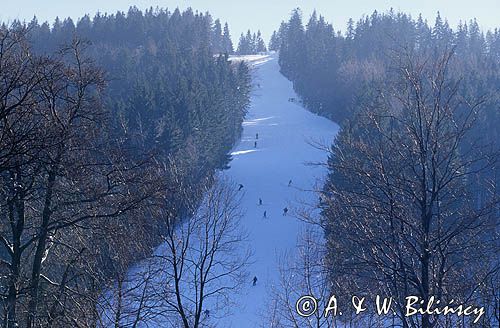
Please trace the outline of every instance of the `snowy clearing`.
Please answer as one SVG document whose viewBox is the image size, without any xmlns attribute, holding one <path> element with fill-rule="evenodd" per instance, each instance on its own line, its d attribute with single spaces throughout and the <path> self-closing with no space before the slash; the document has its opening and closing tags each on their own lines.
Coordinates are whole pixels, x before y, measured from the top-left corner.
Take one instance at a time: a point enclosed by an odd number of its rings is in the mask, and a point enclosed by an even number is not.
<svg viewBox="0 0 500 328">
<path fill-rule="evenodd" d="M 274 58 L 270 55 L 264 54 L 266 55 L 253 55 L 235 56 L 231 56 L 230 55 L 229 60 L 235 62 L 244 61 L 251 64 L 253 66 L 259 66 L 273 59 Z"/>
<path fill-rule="evenodd" d="M 212 301 L 205 302 L 205 308 L 209 313 L 202 318 L 201 326 L 250 328 L 267 326 L 265 319 L 268 315 L 266 306 L 270 301 L 270 292 L 278 283 L 279 274 L 278 259 L 286 254 L 294 254 L 297 248 L 297 238 L 305 225 L 293 216 L 294 209 L 305 203 L 314 204 L 317 200 L 317 195 L 310 191 L 325 174 L 324 167 L 307 165 L 312 162 L 325 162 L 328 153 L 310 145 L 316 143 L 331 143 L 338 130 L 338 126 L 332 122 L 305 110 L 297 103 L 288 100 L 297 97 L 290 82 L 280 74 L 277 56 L 245 56 L 238 59 L 251 61 L 252 66 L 259 65 L 253 72 L 255 89 L 253 93 L 251 107 L 243 124 L 242 138 L 231 154 L 233 158 L 228 169 L 221 174 L 240 186 L 240 203 L 243 214 L 239 227 L 248 234 L 250 247 L 253 253 L 252 261 L 248 268 L 248 281 L 242 289 L 235 292 L 231 300 L 235 307 L 222 309 Z M 171 288 L 170 282 L 165 282 L 161 261 L 158 257 L 144 260 L 129 270 L 130 282 L 143 282 L 138 287 L 137 299 L 144 295 L 144 291 L 154 296 L 149 298 L 145 305 L 163 307 L 162 290 Z M 176 324 L 171 321 L 153 315 L 139 326 L 144 327 L 168 327 Z M 112 318 L 109 313 L 105 313 L 102 320 L 111 326 Z M 154 253 L 158 256 L 165 252 L 166 245 L 160 245 Z M 106 298 L 110 303 L 114 303 L 112 294 L 107 293 Z M 133 308 L 137 300 L 132 299 L 128 305 Z M 246 250 L 238 250 L 241 256 Z M 146 283 L 149 287 L 141 287 Z"/>
<path fill-rule="evenodd" d="M 258 281 L 255 287 L 249 279 L 247 290 L 236 296 L 234 314 L 218 323 L 217 327 L 254 327 L 265 326 L 266 304 L 269 300 L 269 289 L 277 283 L 278 275 L 277 258 L 285 253 L 293 253 L 296 248 L 297 238 L 304 224 L 289 214 L 283 217 L 283 210 L 286 206 L 291 211 L 304 201 L 314 203 L 318 196 L 304 191 L 312 189 L 318 179 L 323 177 L 326 171 L 321 167 L 304 165 L 309 162 L 326 161 L 326 153 L 311 146 L 311 141 L 331 143 L 338 130 L 337 125 L 300 107 L 297 103 L 289 102 L 289 98 L 298 98 L 292 87 L 292 83 L 280 74 L 277 56 L 270 56 L 254 60 L 259 64 L 254 77 L 255 89 L 251 107 L 244 123 L 242 139 L 234 151 L 230 169 L 225 173 L 237 183 L 244 185 L 243 209 L 245 214 L 242 227 L 249 232 L 254 254 L 254 262 L 249 269 L 250 279 L 256 275 Z M 257 152 L 252 151 L 255 142 L 257 142 Z M 259 206 L 259 197 L 264 202 Z M 267 218 L 262 218 L 265 210 Z M 251 156 L 243 156 L 251 152 Z M 290 179 L 293 183 L 288 186 Z"/>
</svg>

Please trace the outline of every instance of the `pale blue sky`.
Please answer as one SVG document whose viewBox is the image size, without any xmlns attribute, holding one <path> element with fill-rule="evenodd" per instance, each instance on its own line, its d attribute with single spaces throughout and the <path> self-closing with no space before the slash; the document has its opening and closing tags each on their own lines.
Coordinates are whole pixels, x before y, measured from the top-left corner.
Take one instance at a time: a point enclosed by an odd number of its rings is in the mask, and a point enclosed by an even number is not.
<svg viewBox="0 0 500 328">
<path fill-rule="evenodd" d="M 142 9 L 152 6 L 167 7 L 171 9 L 176 7 L 185 8 L 189 7 L 202 11 L 210 11 L 213 16 L 229 23 L 234 38 L 237 38 L 239 34 L 249 28 L 253 30 L 261 29 L 266 40 L 274 29 L 278 27 L 281 20 L 286 19 L 293 8 L 300 7 L 303 11 L 306 20 L 314 9 L 325 16 L 333 24 L 335 29 L 345 30 L 347 20 L 350 16 L 356 20 L 364 14 L 371 14 L 376 8 L 380 13 L 392 7 L 396 10 L 400 10 L 411 14 L 416 17 L 420 12 L 426 18 L 433 22 L 437 11 L 440 11 L 442 16 L 447 18 L 450 24 L 454 27 L 461 21 L 477 18 L 483 29 L 492 29 L 500 26 L 500 0 L 315 0 L 249 0 L 245 1 L 235 0 L 166 0 L 162 1 L 146 0 L 86 0 L 82 1 L 68 0 L 0 0 L 0 21 L 10 21 L 16 18 L 23 20 L 29 20 L 36 14 L 40 21 L 49 20 L 51 23 L 56 16 L 63 17 L 69 16 L 75 19 L 87 13 L 94 15 L 97 11 L 113 13 L 119 10 L 127 10 L 132 4 Z"/>
</svg>

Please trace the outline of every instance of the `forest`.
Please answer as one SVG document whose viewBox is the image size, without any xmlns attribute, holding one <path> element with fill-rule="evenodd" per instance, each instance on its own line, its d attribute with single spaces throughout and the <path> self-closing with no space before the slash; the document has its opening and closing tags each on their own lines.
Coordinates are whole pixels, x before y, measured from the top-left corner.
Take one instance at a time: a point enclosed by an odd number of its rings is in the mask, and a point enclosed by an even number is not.
<svg viewBox="0 0 500 328">
<path fill-rule="evenodd" d="M 328 177 L 320 189 L 317 207 L 321 212 L 320 219 L 302 212 L 303 219 L 321 227 L 319 234 L 325 236 L 324 244 L 311 242 L 310 234 L 304 242 L 299 261 L 288 269 L 300 278 L 285 280 L 291 285 L 322 294 L 325 290 L 333 290 L 343 303 L 349 302 L 351 295 L 360 295 L 374 298 L 378 295 L 392 295 L 397 305 L 394 319 L 360 318 L 352 312 L 333 320 L 316 315 L 312 320 L 301 320 L 299 326 L 334 326 L 338 323 L 356 327 L 376 325 L 406 327 L 470 327 L 473 320 L 427 314 L 417 317 L 405 316 L 405 297 L 415 295 L 426 302 L 433 296 L 447 302 L 469 302 L 485 305 L 485 314 L 478 323 L 481 327 L 493 327 L 499 323 L 498 303 L 499 279 L 498 217 L 500 213 L 498 192 L 499 180 L 498 162 L 499 156 L 500 30 L 482 32 L 477 21 L 462 22 L 455 31 L 438 13 L 434 23 L 392 10 L 381 14 L 376 11 L 356 22 L 349 20 L 345 34 L 341 33 L 315 11 L 304 24 L 301 10 L 296 9 L 272 36 L 269 49 L 279 51 L 280 71 L 291 81 L 305 108 L 340 123 L 342 128 L 332 145 L 323 146 L 329 151 Z M 294 318 L 284 315 L 276 326 L 293 326 Z M 280 301 L 278 308 L 285 312 L 295 303 Z"/>
<path fill-rule="evenodd" d="M 119 302 L 109 305 L 102 293 L 111 286 L 123 283 L 130 265 L 150 254 L 172 229 L 189 216 L 199 207 L 205 194 L 216 182 L 215 172 L 228 166 L 230 161 L 229 151 L 240 136 L 242 121 L 249 105 L 251 81 L 249 69 L 244 62 L 232 65 L 227 56 L 233 52 L 227 23 L 222 31 L 220 22 L 209 15 L 191 11 L 148 10 L 143 12 L 132 6 L 128 12 L 82 18 L 75 24 L 70 18 L 40 25 L 35 18 L 30 23 L 14 22 L 0 27 L 0 306 L 2 327 L 97 327 L 108 314 L 116 327 L 120 326 L 126 315 Z"/>
<path fill-rule="evenodd" d="M 438 12 L 433 22 L 391 9 L 347 21 L 345 31 L 315 11 L 307 18 L 297 7 L 265 43 L 266 30 L 250 30 L 232 37 L 229 24 L 205 11 L 131 8 L 126 12 L 59 19 L 49 22 L 15 20 L 0 26 L 0 328 L 70 327 L 95 328 L 181 327 L 188 328 L 229 326 L 302 327 L 498 327 L 500 320 L 499 158 L 500 152 L 500 29 L 483 31 L 475 18 L 453 28 Z M 372 307 L 360 316 L 353 308 L 343 307 L 341 316 L 324 316 L 322 310 L 299 316 L 299 299 L 312 294 L 317 304 L 335 294 L 339 304 L 351 304 L 354 294 L 362 298 L 391 297 L 394 303 L 389 316 L 378 316 Z M 425 303 L 438 299 L 445 304 L 482 306 L 481 316 L 438 315 L 434 312 L 408 316 L 404 304 L 410 295 Z M 325 156 L 323 162 L 312 162 L 313 148 Z M 255 313 L 241 307 L 244 303 L 262 307 Z M 324 178 L 314 175 L 313 168 L 324 168 Z M 328 140 L 308 140 L 314 132 Z"/>
</svg>

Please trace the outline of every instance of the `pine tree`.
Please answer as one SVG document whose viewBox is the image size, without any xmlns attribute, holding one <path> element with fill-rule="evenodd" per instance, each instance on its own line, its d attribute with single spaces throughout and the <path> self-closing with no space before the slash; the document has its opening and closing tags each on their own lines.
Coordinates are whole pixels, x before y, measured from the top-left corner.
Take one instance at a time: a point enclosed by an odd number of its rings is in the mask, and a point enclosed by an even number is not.
<svg viewBox="0 0 500 328">
<path fill-rule="evenodd" d="M 305 50 L 304 28 L 302 22 L 301 12 L 298 8 L 294 10 L 287 26 L 286 31 L 280 53 L 280 65 L 283 73 L 290 79 L 295 79 L 298 73 L 305 64 L 305 57 L 304 48 Z"/>
<path fill-rule="evenodd" d="M 260 31 L 259 29 L 256 36 L 256 40 L 255 45 L 256 49 L 255 49 L 257 53 L 264 52 L 268 51 L 267 50 L 264 40 L 263 41 L 262 36 Z"/>
<path fill-rule="evenodd" d="M 232 54 L 234 51 L 233 45 L 229 29 L 227 22 L 226 22 L 224 26 L 224 28 L 222 40 L 222 48 L 225 53 Z"/>
<path fill-rule="evenodd" d="M 354 31 L 354 22 L 352 18 L 349 18 L 347 26 L 346 38 L 350 40 L 352 40 L 353 39 L 355 34 Z"/>
<path fill-rule="evenodd" d="M 249 29 L 245 34 L 241 34 L 239 41 L 237 53 L 240 55 L 248 55 L 255 54 L 259 52 L 266 52 L 267 50 L 260 31 L 252 33 Z"/>
<path fill-rule="evenodd" d="M 273 33 L 270 39 L 269 44 L 269 50 L 272 51 L 278 51 L 281 43 L 279 39 L 278 34 L 276 31 L 273 31 Z"/>
<path fill-rule="evenodd" d="M 253 54 L 255 51 L 255 32 L 252 36 L 252 34 L 250 30 L 248 30 L 246 36 L 245 35 L 246 40 L 247 48 L 246 54 Z"/>
<path fill-rule="evenodd" d="M 248 53 L 249 47 L 248 42 L 243 33 L 241 33 L 237 49 L 237 54 L 240 55 L 247 55 Z"/>
<path fill-rule="evenodd" d="M 223 52 L 224 52 L 223 43 L 222 29 L 221 24 L 219 19 L 215 19 L 214 23 L 211 40 L 211 44 L 213 52 L 217 54 Z"/>
</svg>

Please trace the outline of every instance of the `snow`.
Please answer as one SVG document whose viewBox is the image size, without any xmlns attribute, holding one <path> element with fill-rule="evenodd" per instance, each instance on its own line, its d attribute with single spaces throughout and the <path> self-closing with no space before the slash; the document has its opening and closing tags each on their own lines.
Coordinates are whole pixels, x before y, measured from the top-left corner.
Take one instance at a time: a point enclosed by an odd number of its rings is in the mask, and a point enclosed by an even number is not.
<svg viewBox="0 0 500 328">
<path fill-rule="evenodd" d="M 263 55 L 259 54 L 257 55 L 253 55 L 235 56 L 231 56 L 230 55 L 229 60 L 235 62 L 244 61 L 250 64 L 255 67 L 264 64 L 274 58 L 269 55 Z"/>
<path fill-rule="evenodd" d="M 266 326 L 264 319 L 266 311 L 265 305 L 270 302 L 269 291 L 276 285 L 279 274 L 277 262 L 278 257 L 286 253 L 293 254 L 297 244 L 297 238 L 305 224 L 293 216 L 294 209 L 304 202 L 315 203 L 319 196 L 310 191 L 326 173 L 324 167 L 307 165 L 312 162 L 325 162 L 327 153 L 310 145 L 315 142 L 330 144 L 338 131 L 338 126 L 334 123 L 302 108 L 298 102 L 290 102 L 289 98 L 298 98 L 292 87 L 292 83 L 280 74 L 277 55 L 256 55 L 230 58 L 235 61 L 244 60 L 254 67 L 254 88 L 251 107 L 243 124 L 242 138 L 231 154 L 233 159 L 228 170 L 222 173 L 237 184 L 243 184 L 241 206 L 244 214 L 241 226 L 249 235 L 249 239 L 253 252 L 252 262 L 248 268 L 249 277 L 247 286 L 231 299 L 237 306 L 231 309 L 233 313 L 217 322 L 212 322 L 218 316 L 214 309 L 210 309 L 210 323 L 218 327 L 227 327 L 250 328 Z M 143 261 L 129 271 L 130 275 L 147 271 L 146 266 L 151 265 L 151 261 Z M 148 327 L 168 327 L 167 323 L 156 322 L 144 325 Z M 252 286 L 252 279 L 255 275 L 258 279 L 256 286 Z M 290 210 L 287 215 L 283 215 L 283 210 L 286 206 Z M 161 252 L 162 245 L 154 253 Z M 265 210 L 268 218 L 262 217 Z M 263 203 L 259 206 L 259 197 Z"/>
<path fill-rule="evenodd" d="M 258 151 L 257 150 L 253 150 L 253 149 L 251 150 L 245 150 L 239 151 L 235 151 L 230 154 L 233 156 L 242 155 L 254 152 Z"/>
<path fill-rule="evenodd" d="M 245 214 L 243 225 L 248 232 L 254 253 L 253 262 L 248 270 L 251 277 L 255 276 L 259 279 L 255 287 L 249 281 L 247 290 L 243 290 L 236 301 L 237 305 L 232 316 L 224 320 L 218 327 L 258 327 L 264 324 L 263 319 L 264 307 L 269 300 L 269 288 L 277 283 L 278 276 L 277 257 L 286 252 L 293 252 L 296 247 L 297 237 L 304 224 L 289 213 L 286 217 L 282 214 L 285 207 L 292 210 L 303 202 L 314 202 L 319 196 L 305 190 L 312 190 L 317 180 L 325 176 L 324 167 L 305 165 L 312 162 L 324 162 L 327 156 L 325 152 L 312 146 L 310 142 L 331 143 L 338 130 L 338 125 L 304 109 L 296 102 L 289 102 L 289 98 L 299 98 L 293 90 L 292 83 L 280 74 L 277 56 L 260 56 L 260 58 L 253 57 L 250 63 L 258 65 L 254 73 L 254 83 L 256 87 L 252 100 L 252 104 L 243 126 L 242 140 L 232 153 L 233 159 L 226 174 L 236 182 L 244 185 L 244 195 L 242 205 Z M 257 205 L 260 197 L 263 201 L 263 206 Z M 263 211 L 267 211 L 267 219 L 263 217 Z M 257 140 L 257 149 L 253 147 Z M 289 179 L 293 183 L 288 187 Z"/>
</svg>

